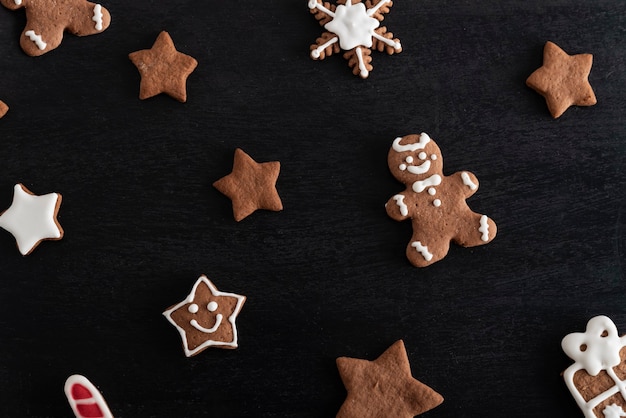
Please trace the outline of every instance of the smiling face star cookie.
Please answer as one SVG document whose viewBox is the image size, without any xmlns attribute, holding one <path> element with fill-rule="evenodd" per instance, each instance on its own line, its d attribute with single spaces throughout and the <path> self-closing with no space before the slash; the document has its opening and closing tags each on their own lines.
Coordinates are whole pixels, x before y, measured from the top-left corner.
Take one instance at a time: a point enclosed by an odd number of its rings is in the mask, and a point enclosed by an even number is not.
<svg viewBox="0 0 626 418">
<path fill-rule="evenodd" d="M 186 85 L 187 77 L 196 69 L 198 62 L 192 57 L 177 51 L 170 35 L 163 30 L 158 36 L 151 49 L 137 51 L 129 54 L 129 58 L 137 68 L 141 76 L 139 99 L 146 99 L 164 93 L 181 102 L 187 101 Z"/>
<path fill-rule="evenodd" d="M 0 0 L 3 5 L 13 11 L 23 7 L 26 11 L 26 26 L 20 37 L 20 44 L 25 53 L 31 56 L 40 56 L 58 47 L 62 41 L 64 30 L 79 36 L 96 34 L 105 30 L 110 26 L 111 16 L 107 9 L 100 5 L 83 0 Z"/>
<path fill-rule="evenodd" d="M 11 233 L 15 237 L 18 248 L 22 255 L 29 255 L 42 240 L 60 240 L 63 236 L 63 230 L 57 220 L 57 216 L 61 201 L 61 195 L 57 193 L 51 193 L 39 196 L 31 192 L 21 184 L 15 184 L 13 202 L 9 208 L 0 215 L 0 226 Z"/>
<path fill-rule="evenodd" d="M 399 340 L 386 350 L 380 357 L 373 361 L 343 357 L 338 358 L 336 362 L 342 380 L 347 391 L 347 396 L 337 415 L 337 418 L 376 418 L 380 417 L 411 418 L 434 408 L 443 402 L 443 397 L 434 390 L 412 377 L 407 354 L 403 341 Z"/>
<path fill-rule="evenodd" d="M 547 42 L 544 47 L 543 58 L 543 65 L 528 77 L 526 84 L 540 94 L 545 97 L 548 108 L 554 118 L 559 118 L 571 105 L 586 106 L 596 105 L 597 101 L 593 90 L 588 80 L 591 69 L 593 57 L 589 54 L 568 55 L 558 46 L 551 42 Z"/>
<path fill-rule="evenodd" d="M 220 292 L 206 276 L 202 275 L 196 282 L 187 298 L 181 302 L 167 309 L 163 314 L 178 330 L 182 338 L 184 350 L 187 357 L 194 356 L 209 347 L 226 348 L 233 349 L 238 347 L 238 341 L 236 319 L 246 299 L 245 296 L 232 293 Z"/>
<path fill-rule="evenodd" d="M 278 161 L 258 163 L 241 149 L 236 149 L 234 159 L 233 169 L 231 173 L 213 183 L 214 187 L 232 200 L 233 213 L 236 221 L 240 221 L 248 216 L 258 209 L 262 209 L 274 211 L 279 211 L 283 209 L 281 200 L 276 189 L 276 183 L 280 169 L 280 165 Z"/>
</svg>

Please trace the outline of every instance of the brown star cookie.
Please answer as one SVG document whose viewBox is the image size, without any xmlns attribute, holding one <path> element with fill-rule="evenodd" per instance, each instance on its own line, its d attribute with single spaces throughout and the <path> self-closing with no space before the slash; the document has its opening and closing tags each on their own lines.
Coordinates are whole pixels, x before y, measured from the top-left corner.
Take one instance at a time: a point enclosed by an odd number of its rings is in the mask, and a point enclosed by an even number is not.
<svg viewBox="0 0 626 418">
<path fill-rule="evenodd" d="M 209 347 L 227 348 L 232 349 L 237 348 L 238 342 L 236 319 L 247 297 L 238 294 L 221 292 L 216 287 L 206 276 L 202 275 L 196 282 L 187 298 L 181 302 L 167 309 L 163 314 L 178 330 L 182 338 L 184 350 L 187 357 L 195 355 Z"/>
<path fill-rule="evenodd" d="M 83 0 L 0 0 L 3 5 L 13 11 L 23 7 L 26 11 L 26 26 L 20 37 L 20 44 L 25 53 L 31 56 L 40 56 L 58 47 L 62 40 L 64 30 L 78 36 L 82 36 L 100 33 L 110 26 L 111 16 L 107 9 L 100 5 Z"/>
<path fill-rule="evenodd" d="M 146 99 L 164 93 L 181 102 L 186 102 L 187 98 L 186 87 L 186 80 L 197 66 L 197 61 L 192 57 L 177 51 L 171 38 L 167 32 L 161 31 L 151 49 L 137 51 L 129 54 L 129 58 L 138 69 L 141 75 L 140 92 L 139 99 Z"/>
<path fill-rule="evenodd" d="M 4 102 L 0 100 L 0 118 L 4 117 L 8 111 L 9 109 L 9 107 Z"/>
<path fill-rule="evenodd" d="M 528 77 L 526 84 L 540 94 L 545 97 L 549 111 L 554 118 L 559 118 L 571 105 L 590 106 L 597 103 L 594 92 L 588 81 L 588 77 L 591 70 L 593 58 L 591 54 L 569 55 L 554 43 L 548 41 L 545 45 L 543 55 L 543 65 Z"/>
<path fill-rule="evenodd" d="M 280 165 L 279 161 L 260 163 L 255 161 L 241 149 L 236 148 L 232 173 L 212 183 L 214 187 L 232 200 L 233 212 L 236 221 L 240 221 L 258 209 L 263 209 L 275 211 L 279 211 L 283 209 L 282 203 L 275 186 L 280 170 Z"/>
<path fill-rule="evenodd" d="M 347 397 L 337 414 L 337 418 L 376 418 L 380 417 L 411 418 L 434 408 L 443 402 L 442 396 L 427 386 L 412 377 L 408 359 L 403 341 L 399 340 L 390 347 L 379 357 L 373 361 L 343 357 L 337 358 L 337 366 L 343 382 L 347 390 Z"/>
</svg>

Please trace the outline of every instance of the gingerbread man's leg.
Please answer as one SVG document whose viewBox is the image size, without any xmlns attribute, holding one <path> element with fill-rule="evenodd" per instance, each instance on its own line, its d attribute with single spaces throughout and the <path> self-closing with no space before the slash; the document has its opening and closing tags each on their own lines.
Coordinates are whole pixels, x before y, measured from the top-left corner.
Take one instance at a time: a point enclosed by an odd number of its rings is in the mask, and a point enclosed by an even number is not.
<svg viewBox="0 0 626 418">
<path fill-rule="evenodd" d="M 407 257 L 412 264 L 417 267 L 425 267 L 442 259 L 447 255 L 450 244 L 450 240 L 448 236 L 443 236 L 440 234 L 433 234 L 429 237 L 421 231 L 416 231 L 413 235 L 406 249 L 406 253 Z"/>
<path fill-rule="evenodd" d="M 497 227 L 493 220 L 485 215 L 483 215 L 472 212 L 458 219 L 458 232 L 454 239 L 455 242 L 464 247 L 471 247 L 486 244 L 493 240 L 496 237 Z"/>
</svg>

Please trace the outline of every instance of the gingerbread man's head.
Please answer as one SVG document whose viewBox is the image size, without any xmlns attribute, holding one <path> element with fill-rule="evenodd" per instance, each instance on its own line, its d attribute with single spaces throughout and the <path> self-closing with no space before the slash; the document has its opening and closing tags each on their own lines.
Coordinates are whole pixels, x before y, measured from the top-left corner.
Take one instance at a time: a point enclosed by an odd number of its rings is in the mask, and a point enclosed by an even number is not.
<svg viewBox="0 0 626 418">
<path fill-rule="evenodd" d="M 397 180 L 408 186 L 412 185 L 417 181 L 422 181 L 427 179 L 434 175 L 442 176 L 443 164 L 443 160 L 440 149 L 434 141 L 424 132 L 419 135 L 409 135 L 395 139 L 388 155 L 388 163 L 390 171 Z"/>
</svg>

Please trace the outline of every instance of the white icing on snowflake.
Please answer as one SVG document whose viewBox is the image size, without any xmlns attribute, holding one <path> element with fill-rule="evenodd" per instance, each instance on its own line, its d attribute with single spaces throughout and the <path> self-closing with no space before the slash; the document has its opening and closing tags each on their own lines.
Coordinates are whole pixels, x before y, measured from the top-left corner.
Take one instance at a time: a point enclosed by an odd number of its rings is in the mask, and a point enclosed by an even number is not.
<svg viewBox="0 0 626 418">
<path fill-rule="evenodd" d="M 342 49 L 349 50 L 359 46 L 363 46 L 369 48 L 372 46 L 372 39 L 374 35 L 374 30 L 380 26 L 380 22 L 369 15 L 364 4 L 360 3 L 352 5 L 351 0 L 348 0 L 345 5 L 338 5 L 334 14 L 333 20 L 324 25 L 325 29 L 336 34 L 339 38 L 339 44 Z"/>
<path fill-rule="evenodd" d="M 614 402 L 612 405 L 606 406 L 604 410 L 602 411 L 605 417 L 606 418 L 615 418 L 626 417 L 626 412 L 621 408 L 623 407 L 616 405 Z"/>
</svg>

